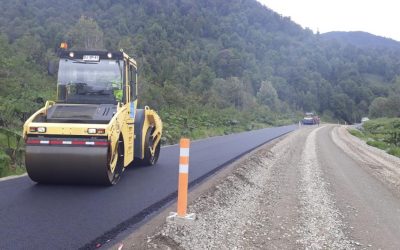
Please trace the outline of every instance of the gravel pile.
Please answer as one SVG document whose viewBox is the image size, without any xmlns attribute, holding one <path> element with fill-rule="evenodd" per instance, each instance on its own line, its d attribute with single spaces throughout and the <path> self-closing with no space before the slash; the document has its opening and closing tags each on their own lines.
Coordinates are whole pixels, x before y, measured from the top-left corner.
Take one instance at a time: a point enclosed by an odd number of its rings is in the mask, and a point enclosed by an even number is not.
<svg viewBox="0 0 400 250">
<path fill-rule="evenodd" d="M 279 159 L 284 158 L 290 148 L 292 135 L 280 142 L 270 151 L 265 149 L 259 151 L 251 156 L 246 163 L 239 167 L 229 176 L 207 193 L 206 193 L 194 202 L 188 209 L 190 213 L 194 212 L 197 216 L 196 220 L 193 224 L 183 225 L 172 223 L 165 224 L 159 233 L 148 238 L 147 248 L 160 249 L 234 249 L 265 248 L 266 241 L 272 240 L 268 236 L 269 229 L 268 225 L 269 217 L 260 211 L 260 207 L 269 202 L 265 196 L 265 189 L 268 185 L 271 177 L 271 166 L 274 166 Z"/>
<path fill-rule="evenodd" d="M 300 204 L 304 207 L 301 210 L 301 217 L 300 230 L 303 237 L 298 241 L 305 246 L 308 246 L 312 249 L 324 249 L 328 248 L 335 249 L 351 249 L 350 241 L 346 237 L 342 230 L 343 226 L 340 213 L 335 207 L 335 205 L 329 193 L 318 161 L 316 149 L 316 134 L 320 128 L 311 132 L 307 138 L 299 167 L 301 171 L 300 200 Z"/>
</svg>

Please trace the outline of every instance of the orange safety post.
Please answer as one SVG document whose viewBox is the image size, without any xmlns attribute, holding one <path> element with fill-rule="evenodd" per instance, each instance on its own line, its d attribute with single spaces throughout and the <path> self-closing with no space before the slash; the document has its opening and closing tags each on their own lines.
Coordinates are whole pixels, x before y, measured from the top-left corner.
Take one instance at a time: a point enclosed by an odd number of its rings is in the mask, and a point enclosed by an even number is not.
<svg viewBox="0 0 400 250">
<path fill-rule="evenodd" d="M 189 155 L 190 140 L 186 138 L 182 138 L 180 141 L 180 148 L 179 171 L 178 190 L 177 211 L 177 215 L 180 217 L 185 217 L 187 212 L 187 203 L 188 189 Z"/>
<path fill-rule="evenodd" d="M 188 185 L 189 165 L 189 154 L 190 140 L 186 138 L 182 138 L 180 141 L 180 147 L 179 168 L 178 191 L 177 208 L 177 212 L 171 212 L 167 218 L 167 222 L 184 223 L 192 223 L 196 218 L 196 214 L 194 213 L 187 214 Z"/>
</svg>

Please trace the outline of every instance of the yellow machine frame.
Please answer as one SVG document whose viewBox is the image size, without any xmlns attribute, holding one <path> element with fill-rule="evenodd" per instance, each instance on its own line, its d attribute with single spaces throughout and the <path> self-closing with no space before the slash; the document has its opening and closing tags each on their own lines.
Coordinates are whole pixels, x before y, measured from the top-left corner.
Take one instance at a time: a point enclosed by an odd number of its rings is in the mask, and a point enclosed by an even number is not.
<svg viewBox="0 0 400 250">
<path fill-rule="evenodd" d="M 37 122 L 39 116 L 46 115 L 49 108 L 56 103 L 52 101 L 47 101 L 45 106 L 32 115 L 25 123 L 23 129 L 23 135 L 26 140 L 29 135 L 33 135 L 70 136 L 102 136 L 107 137 L 110 147 L 110 168 L 111 172 L 115 171 L 118 141 L 122 139 L 124 143 L 124 167 L 126 167 L 134 161 L 135 155 L 134 139 L 140 135 L 135 135 L 135 121 L 133 113 L 137 110 L 137 98 L 131 101 L 131 87 L 128 81 L 128 74 L 130 74 L 130 69 L 135 68 L 135 81 L 137 84 L 137 65 L 136 61 L 121 50 L 123 54 L 125 79 L 123 89 L 125 93 L 125 99 L 123 103 L 118 103 L 116 113 L 108 124 L 95 124 L 73 123 L 57 123 Z M 152 147 L 150 149 L 153 154 L 157 146 L 160 143 L 162 131 L 162 124 L 161 120 L 155 111 L 146 106 L 144 109 L 144 120 L 141 132 L 141 155 L 137 158 L 142 159 L 145 157 L 145 139 L 147 131 L 151 129 L 151 135 L 153 139 Z M 105 134 L 88 134 L 88 130 L 92 128 L 105 130 Z M 45 133 L 34 132 L 30 131 L 30 127 L 45 127 Z M 138 91 L 136 83 L 135 94 Z"/>
</svg>

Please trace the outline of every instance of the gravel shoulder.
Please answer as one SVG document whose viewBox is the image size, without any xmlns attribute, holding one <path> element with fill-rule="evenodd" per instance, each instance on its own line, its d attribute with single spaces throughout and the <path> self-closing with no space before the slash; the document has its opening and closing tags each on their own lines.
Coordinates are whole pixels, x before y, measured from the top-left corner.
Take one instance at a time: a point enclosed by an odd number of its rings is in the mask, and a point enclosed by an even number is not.
<svg viewBox="0 0 400 250">
<path fill-rule="evenodd" d="M 400 249 L 400 202 L 398 188 L 393 184 L 398 182 L 400 178 L 396 173 L 396 168 L 400 168 L 400 164 L 396 164 L 397 159 L 383 151 L 371 147 L 362 141 L 348 133 L 346 127 L 331 127 L 322 132 L 317 143 L 319 150 L 319 155 L 324 166 L 325 175 L 328 182 L 332 183 L 331 190 L 336 198 L 336 204 L 344 216 L 343 220 L 347 222 L 347 233 L 359 249 Z"/>
<path fill-rule="evenodd" d="M 352 135 L 348 132 L 347 127 L 343 126 L 334 128 L 331 135 L 332 141 L 350 157 L 372 175 L 374 176 L 395 193 L 400 194 L 400 158 L 393 156 L 378 148 L 370 146 L 364 141 Z"/>
<path fill-rule="evenodd" d="M 399 249 L 400 245 L 400 201 L 392 189 L 396 171 L 396 160 L 369 151 L 361 153 L 350 151 L 349 147 L 361 148 L 342 127 L 328 125 L 319 127 L 304 127 L 276 141 L 265 146 L 226 169 L 224 175 L 207 183 L 206 187 L 191 192 L 192 199 L 188 208 L 189 213 L 196 213 L 197 219 L 191 224 L 165 223 L 166 211 L 160 214 L 156 222 L 152 220 L 142 228 L 123 238 L 117 239 L 120 243 L 114 245 L 111 249 L 117 249 L 123 244 L 122 249 L 380 249 Z M 379 169 L 391 169 L 389 181 L 384 182 L 377 178 L 383 174 L 370 173 L 375 169 L 367 169 L 363 164 L 379 164 L 385 165 Z M 176 208 L 172 206 L 165 210 L 172 211 Z"/>
</svg>

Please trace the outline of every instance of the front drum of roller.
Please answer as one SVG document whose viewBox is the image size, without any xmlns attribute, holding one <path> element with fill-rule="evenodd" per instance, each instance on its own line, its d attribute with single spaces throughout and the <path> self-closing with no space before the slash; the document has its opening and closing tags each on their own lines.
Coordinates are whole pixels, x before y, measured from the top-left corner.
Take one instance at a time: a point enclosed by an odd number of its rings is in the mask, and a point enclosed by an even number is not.
<svg viewBox="0 0 400 250">
<path fill-rule="evenodd" d="M 108 148 L 106 147 L 57 146 L 35 145 L 27 145 L 26 148 L 25 160 L 27 172 L 30 178 L 34 181 L 39 183 L 60 184 L 83 184 L 106 185 L 112 185 L 112 175 L 108 168 Z"/>
</svg>

